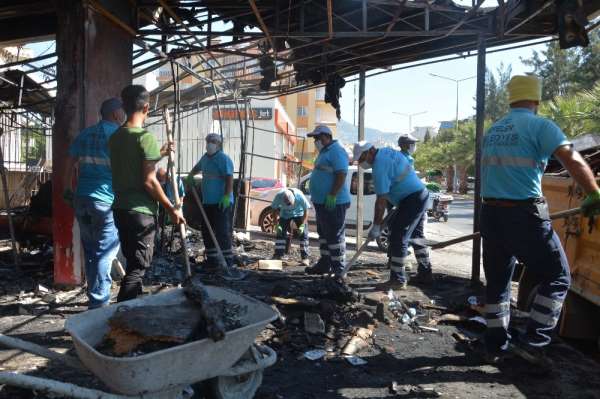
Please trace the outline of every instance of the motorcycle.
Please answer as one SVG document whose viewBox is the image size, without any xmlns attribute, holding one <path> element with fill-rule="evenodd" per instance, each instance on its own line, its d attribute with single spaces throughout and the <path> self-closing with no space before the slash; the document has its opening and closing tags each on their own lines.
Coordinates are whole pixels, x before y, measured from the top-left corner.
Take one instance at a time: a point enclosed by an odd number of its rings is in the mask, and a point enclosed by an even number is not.
<svg viewBox="0 0 600 399">
<path fill-rule="evenodd" d="M 432 200 L 431 207 L 427 209 L 427 213 L 428 217 L 432 217 L 439 222 L 442 218 L 446 222 L 448 221 L 449 209 L 449 205 L 453 202 L 453 197 L 452 195 L 437 193 L 431 193 Z"/>
</svg>

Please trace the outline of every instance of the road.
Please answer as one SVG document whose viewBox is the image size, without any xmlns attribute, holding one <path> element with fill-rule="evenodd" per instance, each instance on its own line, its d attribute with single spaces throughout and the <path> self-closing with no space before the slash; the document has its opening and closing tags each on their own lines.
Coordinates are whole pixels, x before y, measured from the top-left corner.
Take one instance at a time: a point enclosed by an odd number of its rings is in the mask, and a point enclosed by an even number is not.
<svg viewBox="0 0 600 399">
<path fill-rule="evenodd" d="M 449 219 L 447 223 L 448 226 L 458 231 L 462 234 L 467 234 L 472 233 L 473 226 L 474 200 L 456 199 L 450 206 L 449 213 Z"/>
</svg>

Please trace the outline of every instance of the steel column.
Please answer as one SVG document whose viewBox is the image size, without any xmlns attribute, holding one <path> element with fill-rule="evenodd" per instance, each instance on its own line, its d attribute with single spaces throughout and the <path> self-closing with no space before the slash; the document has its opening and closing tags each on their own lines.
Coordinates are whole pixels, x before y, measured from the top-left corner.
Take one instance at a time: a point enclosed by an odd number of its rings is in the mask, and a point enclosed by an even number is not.
<svg viewBox="0 0 600 399">
<path fill-rule="evenodd" d="M 476 137 L 475 178 L 474 209 L 473 232 L 480 232 L 481 206 L 481 157 L 484 131 L 485 109 L 485 84 L 486 62 L 486 44 L 484 36 L 480 35 L 478 39 L 477 74 L 476 109 Z M 481 239 L 478 235 L 473 241 L 472 266 L 471 281 L 473 285 L 480 285 L 481 253 Z"/>
<path fill-rule="evenodd" d="M 364 174 L 362 168 L 358 167 L 357 195 L 356 239 L 356 247 L 357 249 L 362 245 L 363 237 L 363 217 L 364 197 L 363 193 L 364 179 Z M 365 67 L 361 67 L 359 78 L 359 105 L 358 128 L 358 141 L 361 141 L 365 139 L 365 97 L 366 75 L 366 71 Z"/>
</svg>

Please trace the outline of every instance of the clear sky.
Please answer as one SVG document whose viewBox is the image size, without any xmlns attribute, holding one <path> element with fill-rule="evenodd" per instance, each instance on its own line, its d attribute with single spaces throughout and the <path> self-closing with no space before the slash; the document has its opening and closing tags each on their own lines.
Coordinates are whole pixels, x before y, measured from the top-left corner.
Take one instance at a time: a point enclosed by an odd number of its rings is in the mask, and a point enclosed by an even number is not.
<svg viewBox="0 0 600 399">
<path fill-rule="evenodd" d="M 413 116 L 413 126 L 437 126 L 441 120 L 455 120 L 456 108 L 456 84 L 451 81 L 431 76 L 430 73 L 457 79 L 467 78 L 476 75 L 477 56 L 392 72 L 366 79 L 366 93 L 365 126 L 391 132 L 403 132 L 408 130 L 408 118 L 392 112 L 411 114 L 427 111 L 425 114 Z M 530 68 L 521 63 L 520 57 L 529 58 L 534 50 L 543 50 L 544 44 L 488 54 L 486 58 L 486 67 L 495 72 L 501 63 L 512 66 L 513 75 L 529 72 Z M 463 118 L 474 114 L 476 86 L 476 78 L 459 83 L 459 118 Z M 348 83 L 342 91 L 341 107 L 342 119 L 353 122 L 354 88 L 356 84 L 356 93 L 358 97 L 358 81 Z"/>
</svg>

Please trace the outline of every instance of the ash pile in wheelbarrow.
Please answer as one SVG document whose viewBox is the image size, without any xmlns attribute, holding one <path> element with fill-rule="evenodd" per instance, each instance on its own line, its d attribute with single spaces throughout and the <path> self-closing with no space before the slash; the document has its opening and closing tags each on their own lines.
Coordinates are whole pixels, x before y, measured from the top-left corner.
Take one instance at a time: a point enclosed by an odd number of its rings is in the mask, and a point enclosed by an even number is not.
<svg viewBox="0 0 600 399">
<path fill-rule="evenodd" d="M 167 305 L 130 307 L 126 305 L 119 306 L 114 314 L 108 321 L 110 329 L 103 341 L 95 348 L 101 353 L 108 356 L 125 357 L 138 356 L 205 338 L 209 338 L 218 341 L 224 338 L 225 332 L 234 330 L 245 326 L 242 322 L 243 316 L 249 311 L 247 306 L 229 302 L 225 300 L 214 300 L 209 298 L 205 288 L 200 284 L 189 283 L 183 288 L 187 301 L 179 304 Z"/>
</svg>

